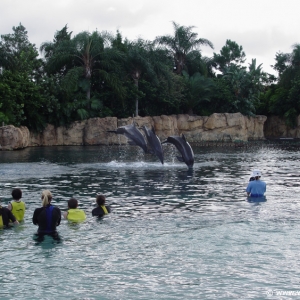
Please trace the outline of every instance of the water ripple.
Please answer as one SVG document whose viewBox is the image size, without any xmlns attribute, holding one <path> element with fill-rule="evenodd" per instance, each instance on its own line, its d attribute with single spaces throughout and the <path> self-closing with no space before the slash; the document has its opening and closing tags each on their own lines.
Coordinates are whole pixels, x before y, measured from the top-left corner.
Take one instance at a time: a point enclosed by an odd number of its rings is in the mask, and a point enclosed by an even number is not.
<svg viewBox="0 0 300 300">
<path fill-rule="evenodd" d="M 11 199 L 11 190 L 15 187 L 21 187 L 27 208 L 24 224 L 8 230 L 0 230 L 0 257 L 5 275 L 0 278 L 1 298 L 16 299 L 60 298 L 89 299 L 265 299 L 269 290 L 293 290 L 298 286 L 299 268 L 298 255 L 300 222 L 298 216 L 300 205 L 299 197 L 300 153 L 293 148 L 262 145 L 255 148 L 243 149 L 195 148 L 195 165 L 193 170 L 187 170 L 186 165 L 175 160 L 175 149 L 166 148 L 166 162 L 164 166 L 154 157 L 144 155 L 138 148 L 125 146 L 108 147 L 71 147 L 31 148 L 16 152 L 4 152 L 0 159 L 0 188 L 2 205 L 6 206 Z M 88 217 L 86 222 L 79 224 L 70 224 L 64 219 L 59 227 L 60 244 L 47 237 L 43 243 L 37 244 L 32 237 L 37 228 L 30 222 L 34 209 L 40 205 L 40 193 L 45 188 L 50 189 L 54 197 L 53 202 L 65 212 L 67 208 L 67 200 L 71 197 L 78 198 L 80 208 L 84 209 Z M 260 168 L 267 183 L 267 195 L 265 202 L 248 202 L 244 192 L 253 168 Z M 113 212 L 101 220 L 92 218 L 91 212 L 95 205 L 95 196 L 99 193 L 105 194 Z"/>
</svg>

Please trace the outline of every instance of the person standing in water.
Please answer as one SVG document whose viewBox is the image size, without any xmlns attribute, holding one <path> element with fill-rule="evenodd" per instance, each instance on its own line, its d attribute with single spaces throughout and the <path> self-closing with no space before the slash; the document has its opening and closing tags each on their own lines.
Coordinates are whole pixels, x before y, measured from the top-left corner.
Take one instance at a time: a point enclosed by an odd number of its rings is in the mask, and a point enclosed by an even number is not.
<svg viewBox="0 0 300 300">
<path fill-rule="evenodd" d="M 265 182 L 260 180 L 261 176 L 261 174 L 260 170 L 254 170 L 252 173 L 251 177 L 254 177 L 254 180 L 250 181 L 247 186 L 246 191 L 248 197 L 263 197 L 265 192 L 266 192 L 266 184 Z"/>
<path fill-rule="evenodd" d="M 35 209 L 32 220 L 34 225 L 38 225 L 38 230 L 37 232 L 38 240 L 41 241 L 44 239 L 44 235 L 51 235 L 54 239 L 58 240 L 60 239 L 56 230 L 56 227 L 60 225 L 61 217 L 61 212 L 59 208 L 52 205 L 51 203 L 52 199 L 52 193 L 48 190 L 44 190 L 41 195 L 42 203 L 42 207 Z"/>
<path fill-rule="evenodd" d="M 10 201 L 12 202 L 8 204 L 7 208 L 12 212 L 15 217 L 19 222 L 23 221 L 26 207 L 25 208 L 25 204 L 22 200 L 21 202 L 22 194 L 22 193 L 21 189 L 16 188 L 18 189 L 13 189 L 12 193 L 13 201 Z"/>
<path fill-rule="evenodd" d="M 86 219 L 86 215 L 84 211 L 83 210 L 78 208 L 78 200 L 74 198 L 72 198 L 68 200 L 68 211 L 63 213 L 64 218 L 70 220 L 68 221 L 77 222 L 81 222 L 85 220 Z"/>
<path fill-rule="evenodd" d="M 9 228 L 10 226 L 10 222 L 11 222 L 16 225 L 19 224 L 15 217 L 9 209 L 5 207 L 2 207 L 0 203 L 0 229 L 5 228 Z"/>
<path fill-rule="evenodd" d="M 92 216 L 102 217 L 107 214 L 111 212 L 110 207 L 105 205 L 105 203 L 106 199 L 104 195 L 97 195 L 96 200 L 96 202 L 98 206 L 92 210 Z"/>
</svg>

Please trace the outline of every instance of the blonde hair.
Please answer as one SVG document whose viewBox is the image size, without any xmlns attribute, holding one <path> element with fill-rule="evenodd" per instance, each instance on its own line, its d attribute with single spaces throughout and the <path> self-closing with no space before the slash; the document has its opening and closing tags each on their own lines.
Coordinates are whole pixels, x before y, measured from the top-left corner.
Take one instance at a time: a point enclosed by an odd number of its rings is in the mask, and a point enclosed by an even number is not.
<svg viewBox="0 0 300 300">
<path fill-rule="evenodd" d="M 50 191 L 48 190 L 44 190 L 42 193 L 41 197 L 42 201 L 42 206 L 44 207 L 48 205 L 48 203 L 49 205 L 52 199 L 52 195 Z"/>
</svg>

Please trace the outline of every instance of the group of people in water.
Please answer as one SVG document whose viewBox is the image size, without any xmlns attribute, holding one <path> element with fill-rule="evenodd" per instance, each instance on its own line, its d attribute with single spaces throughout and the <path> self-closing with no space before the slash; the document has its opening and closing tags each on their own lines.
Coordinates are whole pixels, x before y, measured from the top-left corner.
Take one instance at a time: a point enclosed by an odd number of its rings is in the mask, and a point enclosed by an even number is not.
<svg viewBox="0 0 300 300">
<path fill-rule="evenodd" d="M 38 229 L 36 235 L 39 240 L 43 240 L 45 235 L 50 235 L 55 239 L 59 239 L 56 227 L 60 225 L 62 213 L 59 207 L 52 205 L 52 193 L 48 190 L 44 190 L 41 195 L 42 205 L 41 207 L 35 209 L 32 219 L 33 224 L 37 225 Z M 17 188 L 12 191 L 12 196 L 13 200 L 5 207 L 0 206 L 0 228 L 7 227 L 12 223 L 16 225 L 23 221 L 26 208 L 25 202 L 21 200 L 22 198 L 22 190 Z M 78 200 L 74 198 L 68 199 L 68 210 L 63 213 L 63 217 L 68 220 L 74 222 L 81 222 L 86 219 L 86 215 L 84 211 L 78 208 Z M 96 201 L 97 207 L 92 210 L 92 216 L 101 218 L 111 212 L 110 207 L 105 205 L 106 199 L 104 195 L 96 195 Z"/>
<path fill-rule="evenodd" d="M 44 190 L 41 195 L 42 205 L 41 207 L 35 209 L 32 219 L 33 224 L 37 225 L 38 229 L 36 235 L 39 241 L 43 240 L 45 235 L 50 235 L 55 239 L 59 239 L 56 227 L 60 225 L 62 213 L 59 207 L 52 205 L 51 202 L 53 197 L 49 190 Z M 7 227 L 12 223 L 14 224 L 18 224 L 23 221 L 26 208 L 24 201 L 22 201 L 22 191 L 16 187 L 12 192 L 13 201 L 10 202 L 7 207 L 0 206 L 0 228 Z M 255 198 L 265 197 L 263 196 L 266 191 L 266 183 L 260 180 L 261 176 L 260 170 L 254 170 L 249 181 L 246 191 L 248 197 Z M 78 201 L 74 198 L 68 199 L 68 210 L 63 213 L 63 217 L 68 220 L 74 222 L 80 222 L 86 220 L 86 215 L 84 211 L 78 208 Z M 92 210 L 92 216 L 100 217 L 101 218 L 111 212 L 110 207 L 105 205 L 106 199 L 104 195 L 96 195 L 96 201 L 97 207 Z"/>
</svg>

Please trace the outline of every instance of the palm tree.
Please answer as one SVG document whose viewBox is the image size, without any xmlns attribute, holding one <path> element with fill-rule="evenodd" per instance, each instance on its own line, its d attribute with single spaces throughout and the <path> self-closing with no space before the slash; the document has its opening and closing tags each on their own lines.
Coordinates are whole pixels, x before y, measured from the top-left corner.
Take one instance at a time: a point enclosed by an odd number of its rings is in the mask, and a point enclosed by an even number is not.
<svg viewBox="0 0 300 300">
<path fill-rule="evenodd" d="M 157 85 L 159 84 L 159 77 L 163 76 L 168 79 L 169 68 L 166 63 L 166 57 L 162 51 L 158 49 L 155 49 L 153 43 L 140 39 L 135 41 L 127 44 L 126 57 L 125 64 L 126 74 L 130 76 L 134 83 L 137 93 L 139 89 L 139 82 L 141 78 L 146 77 L 152 84 Z M 139 106 L 138 92 L 135 101 L 135 116 L 138 116 Z"/>
<path fill-rule="evenodd" d="M 232 64 L 228 67 L 224 69 L 225 72 L 223 77 L 230 85 L 235 96 L 235 100 L 232 104 L 236 111 L 238 111 L 246 115 L 253 115 L 255 112 L 255 104 L 258 104 L 260 95 L 264 87 L 264 84 L 267 80 L 267 74 L 262 71 L 262 64 L 256 66 L 256 59 L 252 59 L 252 60 L 248 67 L 248 72 L 246 67 L 241 67 L 237 65 Z"/>
<path fill-rule="evenodd" d="M 209 102 L 214 91 L 215 86 L 213 80 L 204 76 L 197 72 L 190 76 L 187 72 L 183 71 L 183 76 L 186 88 L 185 97 L 185 102 L 189 115 L 193 115 L 194 111 L 197 107 L 200 114 L 201 110 L 200 104 L 205 101 Z"/>
<path fill-rule="evenodd" d="M 100 86 L 104 83 L 112 88 L 120 97 L 124 93 L 121 82 L 115 72 L 118 68 L 118 61 L 124 56 L 121 52 L 110 47 L 111 36 L 106 32 L 101 32 L 96 31 L 91 34 L 85 31 L 78 34 L 73 38 L 67 38 L 70 36 L 61 30 L 60 39 L 54 43 L 43 44 L 40 49 L 45 52 L 45 57 L 48 73 L 53 74 L 60 74 L 62 87 L 71 97 L 75 98 L 73 103 L 69 103 L 72 108 L 76 107 L 77 112 L 81 119 L 88 117 L 90 109 L 99 110 L 102 104 L 100 100 L 91 96 L 92 87 L 96 88 Z M 80 90 L 85 92 L 85 100 L 80 94 Z"/>
<path fill-rule="evenodd" d="M 73 90 L 81 81 L 81 86 L 86 88 L 86 98 L 90 100 L 91 90 L 90 83 L 93 72 L 100 72 L 104 81 L 111 81 L 108 73 L 106 70 L 110 65 L 111 61 L 108 56 L 112 56 L 108 48 L 105 48 L 105 44 L 109 44 L 109 37 L 107 33 L 100 33 L 96 31 L 91 34 L 85 31 L 78 34 L 72 39 L 65 38 L 55 45 L 55 46 L 48 43 L 47 45 L 43 44 L 41 50 L 47 51 L 45 56 L 47 64 L 52 71 L 65 70 L 65 87 L 69 90 Z"/>
<path fill-rule="evenodd" d="M 182 74 L 182 71 L 186 69 L 186 62 L 187 56 L 191 51 L 195 50 L 199 50 L 200 46 L 205 45 L 210 46 L 213 50 L 213 44 L 208 40 L 203 38 L 199 38 L 197 33 L 193 32 L 194 26 L 181 26 L 173 21 L 174 32 L 173 36 L 169 35 L 161 36 L 156 37 L 155 42 L 160 45 L 164 45 L 172 55 L 174 60 L 175 67 L 175 72 L 178 74 Z"/>
</svg>

